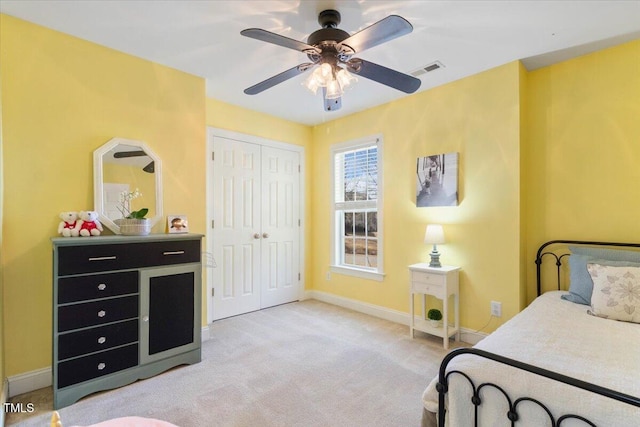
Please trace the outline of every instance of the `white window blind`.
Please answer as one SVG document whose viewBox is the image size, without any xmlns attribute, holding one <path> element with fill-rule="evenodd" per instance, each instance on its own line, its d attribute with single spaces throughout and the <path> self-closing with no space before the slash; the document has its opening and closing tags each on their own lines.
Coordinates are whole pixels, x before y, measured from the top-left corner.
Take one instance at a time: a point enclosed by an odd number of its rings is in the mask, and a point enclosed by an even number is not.
<svg viewBox="0 0 640 427">
<path fill-rule="evenodd" d="M 335 169 L 336 174 L 335 181 L 335 201 L 337 205 L 352 202 L 359 202 L 358 205 L 376 206 L 378 190 L 377 188 L 378 182 L 378 158 L 377 147 L 375 144 L 370 146 L 348 151 L 336 153 L 335 160 Z"/>
</svg>

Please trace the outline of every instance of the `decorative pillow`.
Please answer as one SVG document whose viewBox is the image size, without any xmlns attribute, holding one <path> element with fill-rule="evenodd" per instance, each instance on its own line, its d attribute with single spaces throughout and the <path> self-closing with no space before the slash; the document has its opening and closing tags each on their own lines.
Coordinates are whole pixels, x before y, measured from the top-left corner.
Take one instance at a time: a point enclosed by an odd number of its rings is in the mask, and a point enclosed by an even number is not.
<svg viewBox="0 0 640 427">
<path fill-rule="evenodd" d="M 593 281 L 593 293 L 591 299 L 591 307 L 590 314 L 609 319 L 640 323 L 640 267 L 626 266 L 610 266 L 593 263 L 588 263 L 587 268 Z"/>
<path fill-rule="evenodd" d="M 561 298 L 578 304 L 590 305 L 593 291 L 593 281 L 587 268 L 587 264 L 591 263 L 609 266 L 625 266 L 640 267 L 640 259 L 638 262 L 624 261 L 613 261 L 609 259 L 597 259 L 585 254 L 572 253 L 569 258 L 570 276 L 570 281 L 569 294 L 562 295 Z"/>
<path fill-rule="evenodd" d="M 593 289 L 593 283 L 590 275 L 587 269 L 587 262 L 592 258 L 588 256 L 576 254 L 572 254 L 569 258 L 570 278 L 569 294 L 562 295 L 561 298 L 579 304 L 590 305 L 591 296 Z"/>
<path fill-rule="evenodd" d="M 623 261 L 640 263 L 640 251 L 634 251 L 614 249 L 609 249 L 594 247 L 578 246 L 568 246 L 572 254 L 584 255 L 589 256 L 595 259 L 602 259 L 612 261 Z"/>
</svg>

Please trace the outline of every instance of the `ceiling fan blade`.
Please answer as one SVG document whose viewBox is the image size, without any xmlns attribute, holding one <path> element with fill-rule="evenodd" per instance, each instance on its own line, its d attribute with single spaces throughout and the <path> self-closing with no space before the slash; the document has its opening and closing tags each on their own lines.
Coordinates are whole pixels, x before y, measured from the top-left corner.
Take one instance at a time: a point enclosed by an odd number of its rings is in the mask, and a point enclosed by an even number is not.
<svg viewBox="0 0 640 427">
<path fill-rule="evenodd" d="M 126 158 L 130 157 L 147 156 L 147 152 L 140 150 L 136 151 L 118 152 L 113 153 L 114 158 Z"/>
<path fill-rule="evenodd" d="M 320 50 L 308 44 L 261 29 L 253 28 L 242 30 L 241 35 L 251 38 L 270 43 L 302 52 L 307 52 L 311 51 L 315 53 L 320 53 Z"/>
<path fill-rule="evenodd" d="M 154 173 L 155 171 L 155 163 L 156 162 L 152 161 L 143 168 L 143 171 L 149 173 Z"/>
<path fill-rule="evenodd" d="M 412 32 L 413 28 L 411 24 L 405 19 L 397 15 L 391 15 L 383 19 L 356 33 L 341 42 L 341 45 L 346 45 L 351 48 L 356 52 L 360 52 L 406 34 Z"/>
<path fill-rule="evenodd" d="M 349 71 L 363 77 L 391 87 L 406 93 L 413 93 L 421 86 L 421 81 L 414 77 L 391 69 L 377 64 L 360 59 L 353 58 L 346 63 Z"/>
<path fill-rule="evenodd" d="M 274 86 L 298 75 L 312 67 L 315 64 L 309 63 L 303 63 L 274 76 L 248 88 L 244 90 L 244 93 L 250 95 L 254 95 L 259 93 Z"/>
</svg>

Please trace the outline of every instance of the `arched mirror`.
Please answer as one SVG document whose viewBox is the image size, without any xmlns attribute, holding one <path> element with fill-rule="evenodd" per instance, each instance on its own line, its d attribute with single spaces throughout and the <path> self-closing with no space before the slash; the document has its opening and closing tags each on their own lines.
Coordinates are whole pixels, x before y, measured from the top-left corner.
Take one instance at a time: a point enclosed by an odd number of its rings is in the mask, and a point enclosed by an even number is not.
<svg viewBox="0 0 640 427">
<path fill-rule="evenodd" d="M 117 224 L 118 220 L 126 217 L 133 211 L 138 211 L 144 208 L 149 209 L 146 216 L 150 221 L 152 226 L 163 218 L 162 205 L 162 184 L 161 159 L 142 142 L 120 138 L 113 138 L 94 152 L 94 208 L 99 214 L 101 223 L 116 234 L 120 234 L 120 230 Z"/>
</svg>

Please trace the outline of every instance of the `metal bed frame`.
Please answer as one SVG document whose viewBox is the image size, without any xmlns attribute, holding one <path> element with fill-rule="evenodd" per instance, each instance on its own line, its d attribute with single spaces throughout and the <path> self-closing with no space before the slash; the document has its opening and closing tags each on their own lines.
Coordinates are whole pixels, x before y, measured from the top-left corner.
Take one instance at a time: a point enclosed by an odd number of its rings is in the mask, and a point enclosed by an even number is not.
<svg viewBox="0 0 640 427">
<path fill-rule="evenodd" d="M 478 413 L 482 400 L 479 394 L 483 388 L 490 387 L 499 390 L 505 398 L 510 409 L 505 415 L 513 427 L 519 419 L 518 405 L 523 402 L 531 402 L 538 405 L 547 413 L 552 427 L 561 427 L 564 420 L 571 419 L 581 420 L 589 426 L 596 427 L 593 422 L 577 414 L 563 414 L 556 419 L 544 403 L 529 397 L 520 397 L 514 400 L 499 385 L 492 383 L 483 383 L 478 385 L 466 374 L 460 371 L 447 371 L 447 366 L 455 357 L 465 354 L 470 354 L 491 360 L 594 393 L 640 408 L 640 397 L 632 396 L 535 366 L 489 352 L 473 348 L 460 348 L 451 351 L 443 360 L 440 366 L 438 382 L 436 386 L 439 396 L 438 427 L 445 427 L 445 396 L 448 390 L 448 384 L 449 376 L 453 374 L 461 375 L 469 381 L 473 391 L 471 402 L 475 408 L 475 426 L 478 427 Z M 565 253 L 558 255 L 553 252 L 544 252 L 547 247 L 554 244 L 592 246 L 640 248 L 640 243 L 628 243 L 564 240 L 554 240 L 545 243 L 538 249 L 535 262 L 537 274 L 537 296 L 541 295 L 541 266 L 544 256 L 549 255 L 555 258 L 557 269 L 557 289 L 561 290 L 560 274 L 563 258 L 571 254 Z"/>
</svg>

